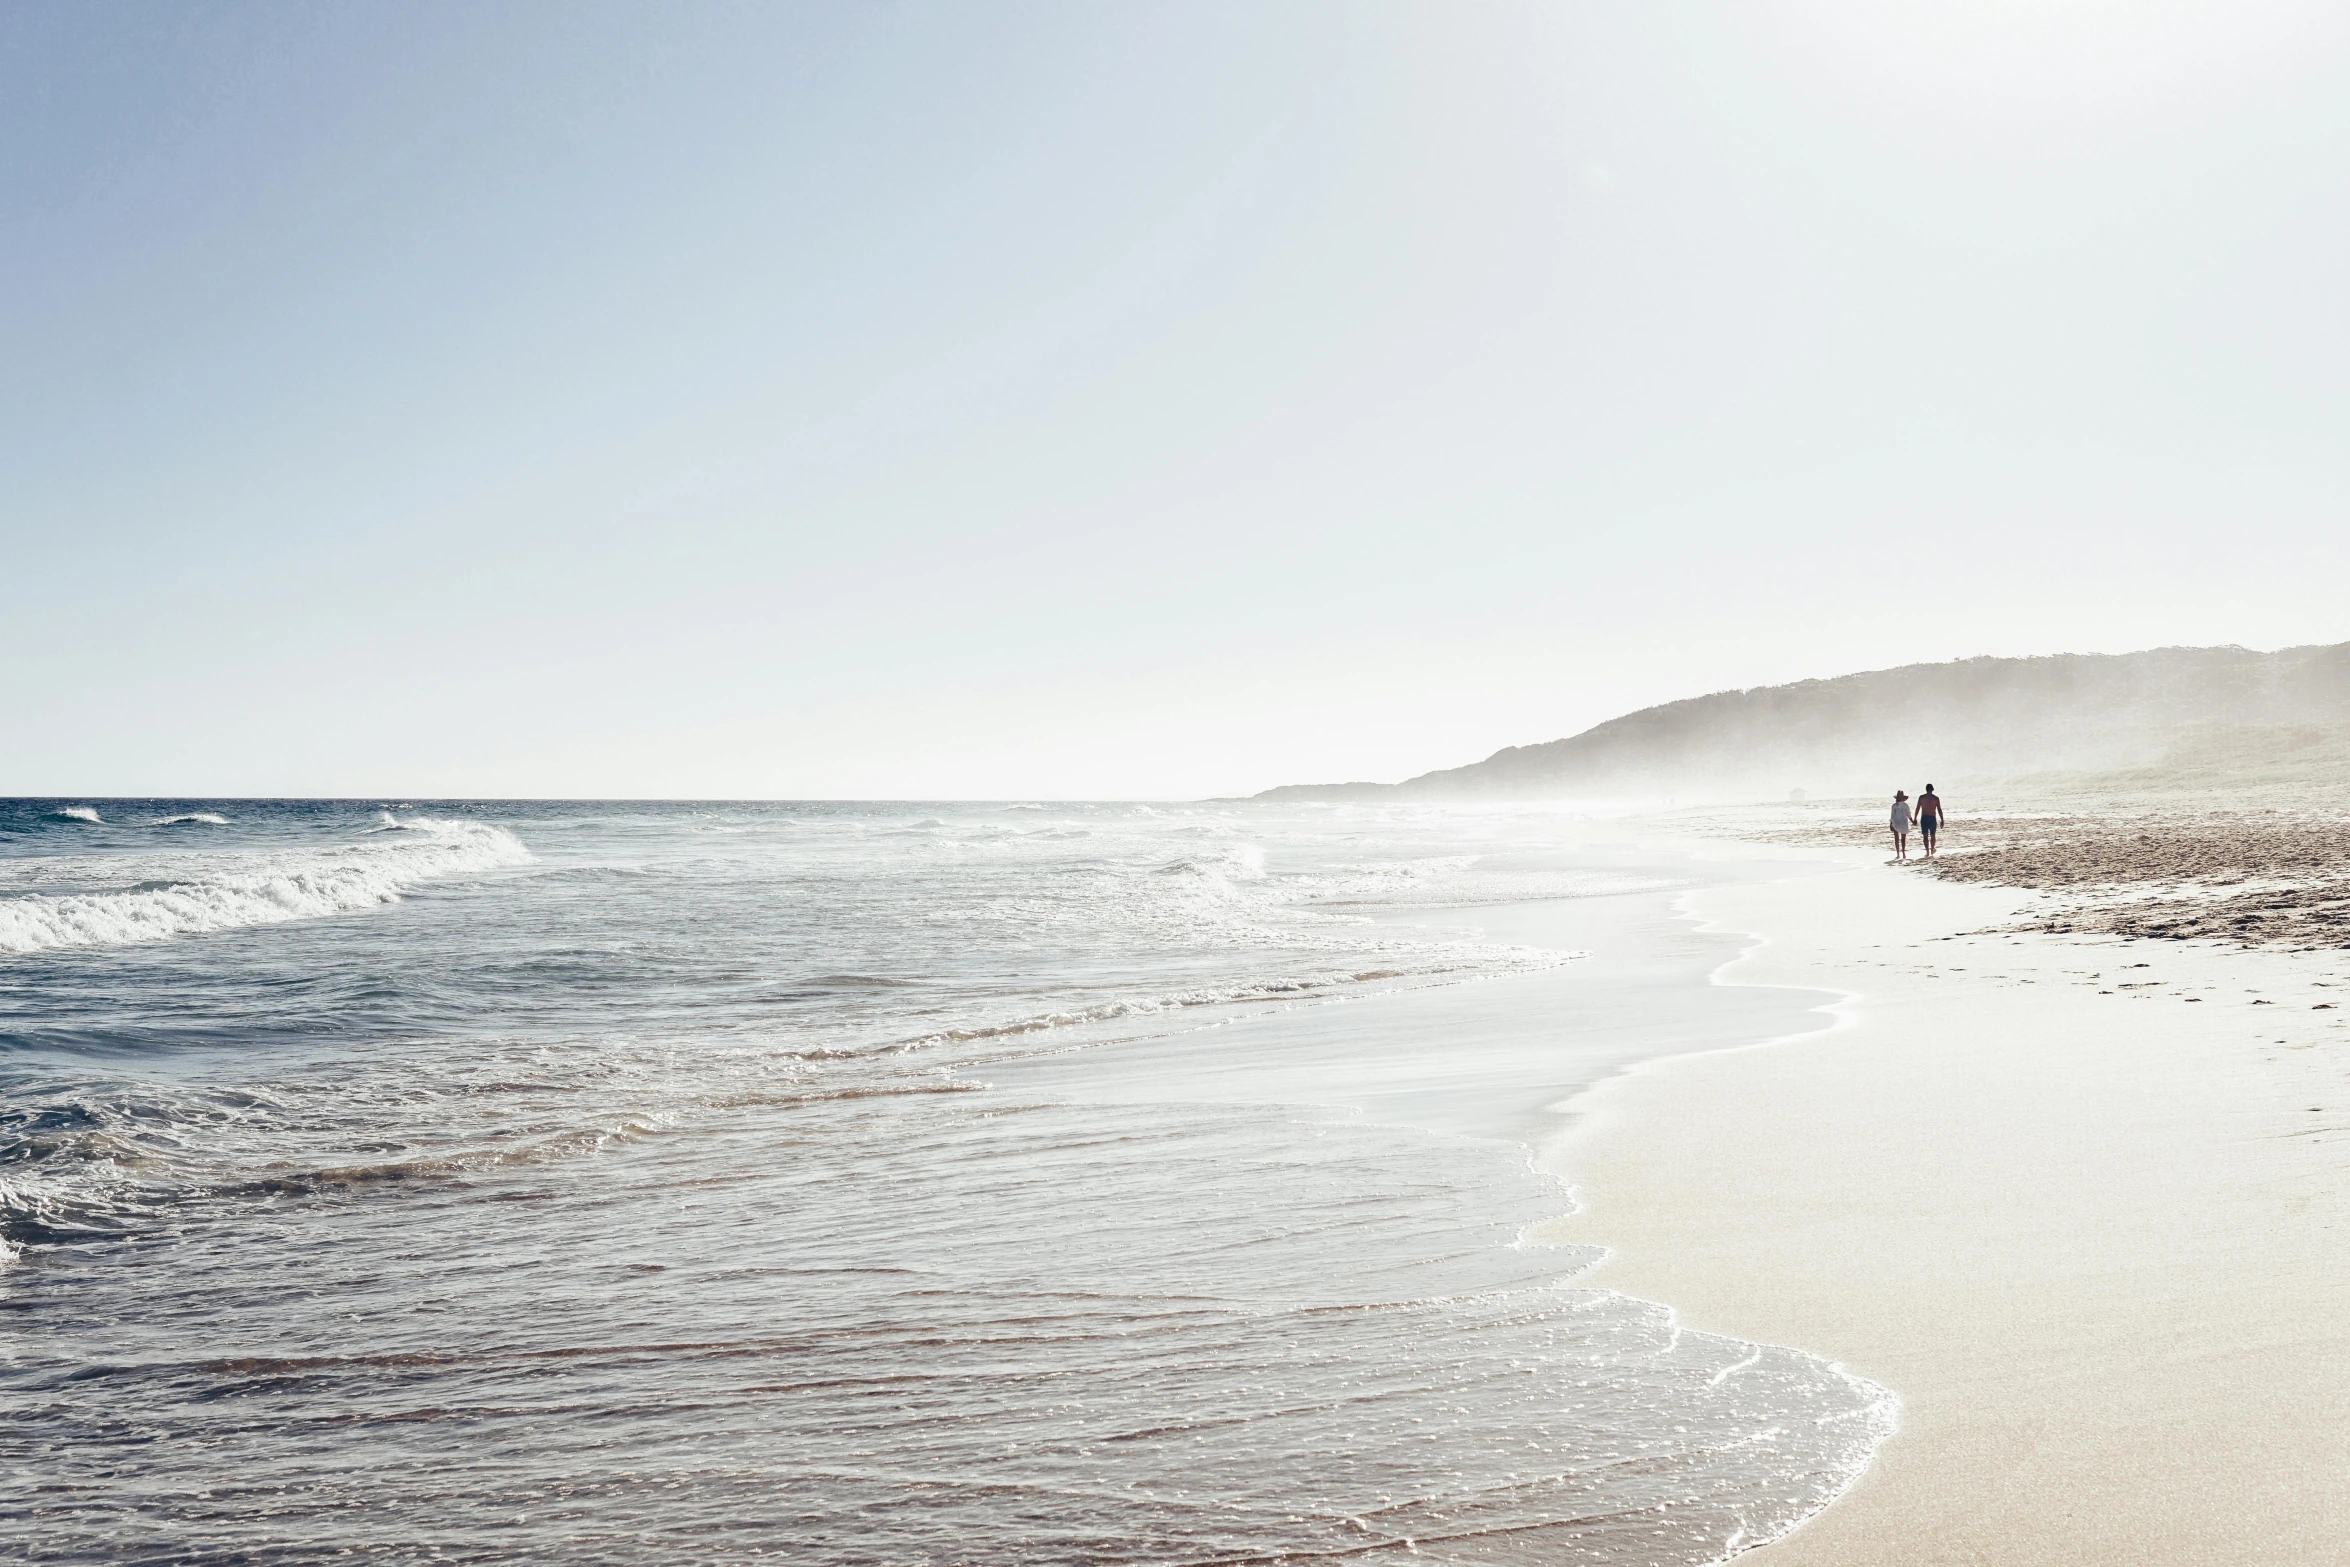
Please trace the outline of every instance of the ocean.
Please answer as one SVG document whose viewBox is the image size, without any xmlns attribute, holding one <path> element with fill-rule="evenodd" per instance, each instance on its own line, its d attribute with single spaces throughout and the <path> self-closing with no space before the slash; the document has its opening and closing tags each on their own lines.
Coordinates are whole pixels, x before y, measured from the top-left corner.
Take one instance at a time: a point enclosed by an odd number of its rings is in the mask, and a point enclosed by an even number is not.
<svg viewBox="0 0 2350 1567">
<path fill-rule="evenodd" d="M 1847 1488 L 1893 1425 L 1892 1396 L 1809 1354 L 1686 1330 L 1666 1307 L 1576 1283 L 1593 1254 L 1529 1238 L 1573 1199 L 1532 1157 L 1578 1088 L 1645 1058 L 1816 1028 L 1820 996 L 1709 984 L 1738 938 L 1696 929 L 1675 904 L 1691 886 L 1791 869 L 1603 844 L 1565 812 L 1294 805 L 153 801 L 0 801 L 0 1548 L 22 1561 L 948 1564 L 1709 1563 L 1782 1534 Z"/>
</svg>

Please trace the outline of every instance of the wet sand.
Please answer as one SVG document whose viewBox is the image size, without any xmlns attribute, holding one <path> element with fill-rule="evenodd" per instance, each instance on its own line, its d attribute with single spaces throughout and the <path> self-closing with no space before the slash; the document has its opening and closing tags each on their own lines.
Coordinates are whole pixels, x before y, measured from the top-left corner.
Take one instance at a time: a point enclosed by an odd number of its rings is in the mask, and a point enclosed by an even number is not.
<svg viewBox="0 0 2350 1567">
<path fill-rule="evenodd" d="M 2098 862 L 2125 830 L 2115 821 L 2059 842 L 2018 829 L 2003 850 L 1964 820 L 1953 834 L 2017 887 L 1951 860 L 1940 875 L 1882 863 L 1882 853 L 1845 849 L 1846 873 L 1693 893 L 1690 912 L 1761 942 L 1719 976 L 1724 983 L 1817 988 L 1826 1031 L 1775 1044 L 1653 1061 L 1584 1094 L 1543 1160 L 1573 1182 L 1585 1207 L 1544 1237 L 1611 1248 L 1590 1281 L 1675 1305 L 1689 1326 L 1825 1353 L 1903 1396 L 1902 1428 L 1849 1496 L 1754 1561 L 1793 1564 L 2305 1563 L 2343 1559 L 2339 1525 L 2350 1500 L 2350 955 L 2309 939 L 2154 940 L 2102 932 L 2091 921 L 2259 866 L 2267 839 L 2246 831 L 2230 868 L 2131 878 Z M 1746 824 L 1740 835 L 1821 837 Z"/>
</svg>

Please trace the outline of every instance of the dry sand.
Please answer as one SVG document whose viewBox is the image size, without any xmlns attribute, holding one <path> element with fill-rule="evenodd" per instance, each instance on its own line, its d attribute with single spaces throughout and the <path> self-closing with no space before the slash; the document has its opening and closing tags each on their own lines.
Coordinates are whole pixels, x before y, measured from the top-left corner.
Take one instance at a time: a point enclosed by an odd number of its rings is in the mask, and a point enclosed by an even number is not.
<svg viewBox="0 0 2350 1567">
<path fill-rule="evenodd" d="M 1967 812 L 1942 834 L 1941 853 L 1927 868 L 1939 878 L 2029 889 L 2046 895 L 2029 905 L 2028 922 L 2034 929 L 2333 948 L 2350 947 L 2350 840 L 2338 802 L 2330 793 L 2280 787 L 2203 792 L 2191 798 L 2157 794 L 2009 799 Z M 1684 812 L 1683 826 L 1700 835 L 1869 849 L 1888 843 L 1879 802 L 1838 801 L 1728 812 Z M 1912 856 L 1922 856 L 1922 838 L 1912 834 Z"/>
<path fill-rule="evenodd" d="M 1675 1305 L 1689 1325 L 1820 1352 L 1894 1389 L 1904 1401 L 1901 1428 L 1850 1496 L 1754 1560 L 1759 1564 L 2311 1564 L 2350 1560 L 2350 951 L 2047 933 L 2049 893 L 1931 876 L 1847 850 L 1845 872 L 1694 894 L 1691 912 L 1762 940 L 1722 981 L 1822 988 L 1827 1031 L 1778 1044 L 1657 1061 L 1579 1097 L 1572 1127 L 1543 1152 L 1585 1204 L 1553 1237 L 1612 1249 L 1590 1281 Z M 2101 883 L 2067 907 L 2130 897 Z"/>
</svg>

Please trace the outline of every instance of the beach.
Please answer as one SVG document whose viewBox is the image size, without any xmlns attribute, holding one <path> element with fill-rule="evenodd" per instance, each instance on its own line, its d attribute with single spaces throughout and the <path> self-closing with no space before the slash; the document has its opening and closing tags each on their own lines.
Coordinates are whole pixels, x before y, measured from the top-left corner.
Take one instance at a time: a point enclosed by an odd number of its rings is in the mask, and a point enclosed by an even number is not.
<svg viewBox="0 0 2350 1567">
<path fill-rule="evenodd" d="M 2147 805 L 2130 828 L 2154 877 L 2090 875 L 2113 843 L 2048 810 L 1960 825 L 1948 870 L 1889 866 L 1848 803 L 1623 819 L 1572 809 L 444 802 L 37 801 L 8 818 L 0 941 L 14 988 L 0 1012 L 0 1298 L 16 1315 L 0 1463 L 36 1487 L 0 1534 L 27 1561 L 114 1562 L 150 1539 L 176 1555 L 370 1553 L 544 1562 L 791 1559 L 846 1567 L 1305 1559 L 1698 1567 L 1707 1562 L 2303 1562 L 2326 1559 L 2342 1504 L 2344 1077 L 2350 963 L 2311 942 L 2272 829 Z M 2159 904 L 2219 908 L 2254 891 L 2292 911 L 2253 945 L 2118 935 L 2093 920 Z"/>
<path fill-rule="evenodd" d="M 1693 892 L 1686 913 L 1752 943 L 1716 982 L 1818 991 L 1820 1030 L 1749 1047 L 1652 1060 L 1575 1097 L 1541 1161 L 1575 1186 L 1581 1208 L 1543 1237 L 1609 1248 L 1586 1281 L 1672 1305 L 1689 1327 L 1810 1350 L 1890 1388 L 1902 1399 L 1898 1430 L 1847 1496 L 1753 1560 L 1790 1564 L 2311 1562 L 2339 1557 L 2339 1520 L 2350 1501 L 2350 1270 L 2342 1267 L 2350 1182 L 2350 952 L 2120 936 L 2054 917 L 2046 867 L 2037 888 L 1891 866 L 1882 850 L 1812 847 L 1842 860 L 1842 872 Z M 2149 889 L 2073 878 L 2068 908 L 2141 901 Z M 2151 811 L 2148 838 L 2193 844 L 2192 812 Z"/>
</svg>

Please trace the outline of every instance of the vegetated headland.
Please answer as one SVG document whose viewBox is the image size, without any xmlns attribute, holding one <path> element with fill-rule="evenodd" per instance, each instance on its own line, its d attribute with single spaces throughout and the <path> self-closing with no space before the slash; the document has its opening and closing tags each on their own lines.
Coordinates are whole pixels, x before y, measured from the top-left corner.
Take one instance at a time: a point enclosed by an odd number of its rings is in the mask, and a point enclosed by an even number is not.
<svg viewBox="0 0 2350 1567">
<path fill-rule="evenodd" d="M 1718 693 L 1641 709 L 1562 740 L 1504 749 L 1483 761 L 1390 784 L 1288 786 L 1258 799 L 1423 802 L 1613 800 L 1671 809 L 1697 831 L 1786 842 L 1885 843 L 1884 805 L 1894 790 L 1934 782 L 1953 805 L 1934 875 L 2034 889 L 2044 894 L 2036 929 L 2317 947 L 2350 947 L 2350 642 L 2263 652 L 2238 647 L 2158 649 L 2126 654 L 1967 659 Z"/>
<path fill-rule="evenodd" d="M 2262 652 L 2238 647 L 2164 648 L 2127 654 L 1965 659 L 1710 694 L 1641 709 L 1566 738 L 1500 750 L 1484 760 L 1388 784 L 1291 785 L 1265 791 L 1258 799 L 1639 799 L 1730 802 L 1810 796 L 1869 796 L 1928 781 L 2056 788 L 2179 788 L 2294 782 L 2350 776 L 2350 643 Z"/>
</svg>

